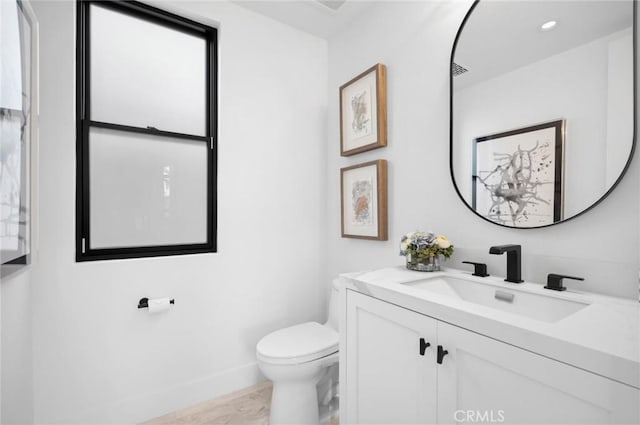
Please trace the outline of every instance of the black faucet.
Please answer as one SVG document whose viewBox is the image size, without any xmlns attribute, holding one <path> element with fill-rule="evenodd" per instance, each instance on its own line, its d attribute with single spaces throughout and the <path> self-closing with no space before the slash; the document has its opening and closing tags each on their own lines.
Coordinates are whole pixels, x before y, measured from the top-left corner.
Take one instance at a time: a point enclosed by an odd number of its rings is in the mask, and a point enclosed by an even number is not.
<svg viewBox="0 0 640 425">
<path fill-rule="evenodd" d="M 487 272 L 487 268 L 486 264 L 482 263 L 467 261 L 462 261 L 462 263 L 475 265 L 474 266 L 474 273 L 471 275 L 481 277 L 486 277 L 490 276 Z"/>
<path fill-rule="evenodd" d="M 521 245 L 511 245 L 502 245 L 490 247 L 489 254 L 496 254 L 500 255 L 506 252 L 507 254 L 507 276 L 505 281 L 515 283 L 522 283 L 521 274 Z"/>
<path fill-rule="evenodd" d="M 572 279 L 580 281 L 584 281 L 584 278 L 565 275 L 555 274 L 548 274 L 547 279 L 547 285 L 543 288 L 547 289 L 559 291 L 563 291 L 567 289 L 563 284 L 563 279 Z"/>
</svg>

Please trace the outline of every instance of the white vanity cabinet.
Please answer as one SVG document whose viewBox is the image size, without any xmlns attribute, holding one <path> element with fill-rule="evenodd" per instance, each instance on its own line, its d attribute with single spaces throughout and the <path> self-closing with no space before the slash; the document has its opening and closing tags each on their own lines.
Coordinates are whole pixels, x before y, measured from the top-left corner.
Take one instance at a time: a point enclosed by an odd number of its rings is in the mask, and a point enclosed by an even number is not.
<svg viewBox="0 0 640 425">
<path fill-rule="evenodd" d="M 438 404 L 437 408 L 438 424 L 454 423 L 468 414 L 477 418 L 481 415 L 511 424 L 639 424 L 640 391 L 631 387 L 592 373 L 446 323 L 438 322 L 438 341 L 449 353 L 437 367 Z M 488 422 L 479 420 L 466 420 L 466 422 Z"/>
<path fill-rule="evenodd" d="M 345 372 L 346 406 L 344 397 L 340 407 L 340 423 L 353 424 L 430 424 L 436 422 L 436 370 L 435 343 L 437 336 L 437 320 L 380 300 L 352 291 L 347 291 L 346 328 L 347 345 L 345 349 L 346 357 Z"/>
<path fill-rule="evenodd" d="M 436 422 L 436 375 L 435 342 L 437 335 L 437 320 L 353 291 L 347 291 L 347 308 L 346 331 L 347 340 L 346 353 L 346 370 L 346 405 L 341 400 L 341 423 L 352 424 L 415 424 Z"/>
<path fill-rule="evenodd" d="M 632 387 L 493 339 L 348 289 L 346 299 L 345 347 L 341 347 L 345 355 L 342 412 L 347 424 L 456 423 L 563 424 L 638 424 L 640 420 L 640 391 Z M 440 364 L 436 363 L 438 346 L 447 351 Z M 420 337 L 431 344 L 420 355 Z"/>
</svg>

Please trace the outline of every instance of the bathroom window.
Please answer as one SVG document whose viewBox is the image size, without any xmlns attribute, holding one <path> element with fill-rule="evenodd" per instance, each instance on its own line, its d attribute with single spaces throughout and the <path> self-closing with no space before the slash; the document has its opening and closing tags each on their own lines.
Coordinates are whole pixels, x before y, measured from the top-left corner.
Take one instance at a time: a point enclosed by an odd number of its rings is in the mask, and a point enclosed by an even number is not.
<svg viewBox="0 0 640 425">
<path fill-rule="evenodd" d="M 216 30 L 195 22 L 137 2 L 79 1 L 78 5 L 77 82 L 77 261 L 113 259 L 211 252 L 216 252 Z"/>
</svg>

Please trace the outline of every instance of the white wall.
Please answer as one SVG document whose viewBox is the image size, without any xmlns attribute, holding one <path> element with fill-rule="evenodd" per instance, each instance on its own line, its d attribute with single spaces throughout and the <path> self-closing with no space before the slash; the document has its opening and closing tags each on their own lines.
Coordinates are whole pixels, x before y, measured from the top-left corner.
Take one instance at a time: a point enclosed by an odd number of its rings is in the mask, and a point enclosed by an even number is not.
<svg viewBox="0 0 640 425">
<path fill-rule="evenodd" d="M 32 274 L 30 268 L 24 268 L 2 279 L 1 290 L 0 316 L 1 330 L 1 378 L 0 382 L 1 394 L 1 424 L 20 424 L 33 423 L 33 381 L 32 320 L 33 316 L 32 299 Z"/>
<path fill-rule="evenodd" d="M 627 51 L 623 50 L 618 54 L 623 57 L 625 52 L 630 58 L 631 40 L 630 30 L 602 38 L 496 77 L 456 91 L 454 98 L 454 148 L 456 183 L 470 205 L 473 191 L 471 186 L 473 140 L 479 137 L 561 119 L 566 120 L 567 129 L 564 153 L 564 217 L 571 217 L 584 210 L 600 198 L 615 180 L 609 182 L 608 173 L 618 176 L 626 163 L 633 138 L 633 117 L 623 112 L 632 108 L 632 100 L 624 97 L 632 90 L 632 77 L 621 72 L 613 79 L 621 87 L 610 94 L 621 92 L 620 99 L 609 95 L 609 51 L 612 40 L 628 40 Z M 607 161 L 609 145 L 615 146 L 625 161 Z M 608 124 L 611 115 L 611 135 L 612 143 L 608 142 Z M 629 64 L 620 67 L 629 73 Z"/>
<path fill-rule="evenodd" d="M 2 371 L 2 360 L 5 358 L 2 354 L 2 350 L 4 346 L 2 343 L 2 335 L 4 334 L 2 331 L 2 279 L 0 276 L 0 423 L 7 423 L 2 420 L 2 399 L 5 397 L 2 397 L 2 391 L 3 387 L 2 382 L 4 378 Z"/>
<path fill-rule="evenodd" d="M 632 137 L 633 127 L 624 124 L 633 122 L 633 108 L 619 108 L 618 105 L 633 105 L 633 89 L 629 87 L 629 82 L 633 82 L 633 55 L 628 54 L 633 48 L 633 39 L 631 33 L 627 36 L 610 41 L 608 52 L 609 56 L 607 76 L 608 77 L 607 124 L 606 181 L 608 186 L 618 178 L 617 170 L 622 169 L 628 157 L 628 153 L 623 143 L 617 142 Z"/>
<path fill-rule="evenodd" d="M 2 398 L 3 400 L 2 393 L 2 387 L 3 389 L 2 381 L 4 376 L 2 373 L 2 361 L 4 357 L 2 354 L 2 349 L 4 346 L 2 343 L 2 334 L 3 336 L 2 327 L 2 288 L 0 287 L 0 423 L 7 423 L 2 420 Z M 0 284 L 1 286 L 2 280 L 0 277 Z"/>
<path fill-rule="evenodd" d="M 40 22 L 41 81 L 40 136 L 40 259 L 32 268 L 33 344 L 33 422 L 38 423 L 115 423 L 138 422 L 255 383 L 260 378 L 255 361 L 255 343 L 267 332 L 302 321 L 323 319 L 326 253 L 325 218 L 327 43 L 227 2 L 160 3 L 163 7 L 200 15 L 220 28 L 218 216 L 218 254 L 79 263 L 74 262 L 75 206 L 75 2 L 34 2 L 34 8 Z M 136 307 L 139 298 L 147 296 L 173 296 L 177 303 L 168 314 L 151 317 Z M 3 414 L 9 418 L 30 414 L 30 402 L 11 404 L 4 400 Z M 3 313 L 23 297 L 3 290 Z M 5 395 L 18 388 L 15 381 L 10 389 L 3 381 Z M 15 324 L 14 334 L 25 325 Z"/>
<path fill-rule="evenodd" d="M 614 295 L 637 298 L 638 248 L 638 160 L 634 161 L 626 177 L 610 197 L 587 214 L 566 223 L 543 229 L 506 229 L 484 221 L 470 212 L 455 193 L 449 174 L 449 63 L 452 44 L 460 23 L 472 1 L 387 2 L 376 2 L 371 10 L 329 40 L 329 100 L 328 142 L 327 150 L 329 238 L 329 276 L 344 272 L 402 264 L 404 259 L 397 255 L 401 234 L 417 229 L 430 230 L 450 236 L 458 250 L 447 265 L 465 269 L 460 260 L 487 261 L 491 275 L 505 275 L 506 258 L 487 254 L 491 244 L 520 243 L 523 247 L 523 278 L 543 283 L 547 273 L 554 272 L 585 276 L 586 282 L 569 286 Z M 388 147 L 348 158 L 339 157 L 339 115 L 337 97 L 339 86 L 376 62 L 386 63 L 388 78 Z M 389 242 L 376 242 L 340 238 L 339 168 L 377 158 L 388 159 L 389 166 Z"/>
</svg>

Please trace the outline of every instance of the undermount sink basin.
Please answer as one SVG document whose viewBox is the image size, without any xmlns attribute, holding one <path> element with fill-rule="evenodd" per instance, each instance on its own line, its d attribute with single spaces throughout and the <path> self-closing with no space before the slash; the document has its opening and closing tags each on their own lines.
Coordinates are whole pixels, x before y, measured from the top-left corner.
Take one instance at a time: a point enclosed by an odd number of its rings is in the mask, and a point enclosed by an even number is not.
<svg viewBox="0 0 640 425">
<path fill-rule="evenodd" d="M 407 286 L 448 296 L 502 311 L 542 321 L 553 323 L 567 317 L 588 306 L 588 303 L 571 300 L 508 288 L 445 275 L 428 278 L 406 283 Z"/>
</svg>

